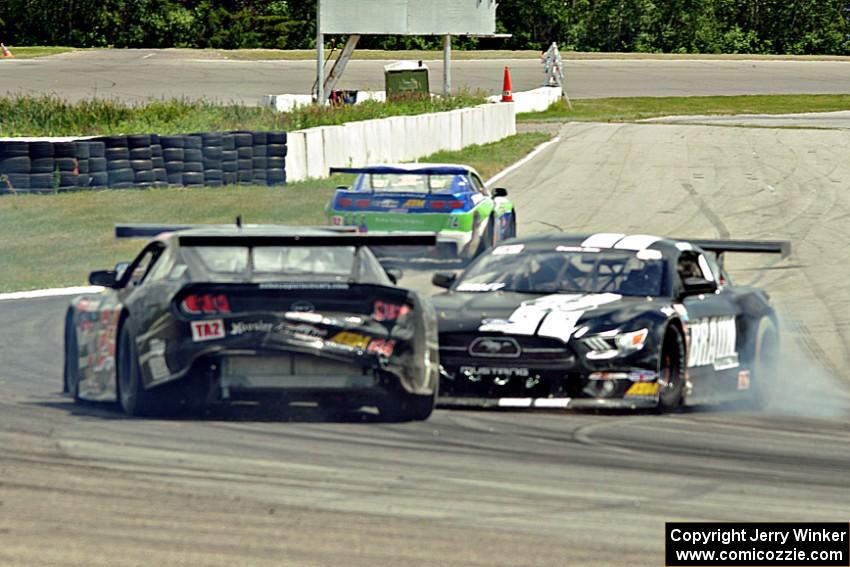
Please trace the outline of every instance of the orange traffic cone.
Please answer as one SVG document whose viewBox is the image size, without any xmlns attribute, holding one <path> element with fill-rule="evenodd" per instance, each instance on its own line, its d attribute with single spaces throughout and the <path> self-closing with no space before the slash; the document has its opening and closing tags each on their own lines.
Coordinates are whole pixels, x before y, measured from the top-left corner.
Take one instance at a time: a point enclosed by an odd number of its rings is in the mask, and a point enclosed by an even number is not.
<svg viewBox="0 0 850 567">
<path fill-rule="evenodd" d="M 506 65 L 504 72 L 503 88 L 503 92 L 501 102 L 513 102 L 512 90 L 511 79 L 509 69 Z"/>
<path fill-rule="evenodd" d="M 2 54 L 3 58 L 14 58 L 14 56 L 6 46 L 2 43 L 0 43 L 0 49 L 2 49 Z"/>
</svg>

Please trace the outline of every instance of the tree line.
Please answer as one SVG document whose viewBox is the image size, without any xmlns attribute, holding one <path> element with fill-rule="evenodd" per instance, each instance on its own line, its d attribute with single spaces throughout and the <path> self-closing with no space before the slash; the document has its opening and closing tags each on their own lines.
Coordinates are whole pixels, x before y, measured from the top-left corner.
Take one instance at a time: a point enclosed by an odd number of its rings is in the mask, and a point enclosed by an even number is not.
<svg viewBox="0 0 850 567">
<path fill-rule="evenodd" d="M 812 54 L 850 54 L 850 0 L 498 0 L 498 32 L 513 34 L 509 39 L 477 38 L 456 38 L 458 48 L 521 49 L 544 49 L 552 42 L 558 42 L 562 50 L 624 52 Z M 62 45 L 80 47 L 158 47 L 314 49 L 315 45 L 315 0 L 0 0 L 0 41 L 14 45 Z M 382 49 L 439 48 L 441 39 L 432 37 L 363 36 L 361 47 Z"/>
</svg>

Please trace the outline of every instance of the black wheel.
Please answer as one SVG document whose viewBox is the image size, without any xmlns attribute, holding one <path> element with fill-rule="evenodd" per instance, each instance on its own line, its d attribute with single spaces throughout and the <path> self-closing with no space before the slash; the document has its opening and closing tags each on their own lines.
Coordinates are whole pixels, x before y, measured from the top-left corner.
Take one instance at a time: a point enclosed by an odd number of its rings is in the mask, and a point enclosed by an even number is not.
<svg viewBox="0 0 850 567">
<path fill-rule="evenodd" d="M 678 327 L 670 325 L 666 332 L 662 349 L 658 380 L 659 388 L 659 409 L 663 411 L 673 410 L 681 406 L 684 400 L 685 372 L 685 347 L 683 335 Z"/>
<path fill-rule="evenodd" d="M 73 312 L 69 311 L 66 317 L 65 332 L 65 354 L 63 378 L 63 392 L 71 394 L 75 402 L 80 401 L 79 392 L 79 351 L 73 317 Z"/>
<path fill-rule="evenodd" d="M 119 335 L 119 341 L 116 382 L 118 398 L 121 407 L 128 416 L 150 416 L 155 415 L 161 411 L 160 394 L 156 391 L 146 390 L 141 381 L 141 375 L 138 360 L 138 354 L 134 338 L 130 332 L 128 322 L 124 320 Z"/>
<path fill-rule="evenodd" d="M 436 403 L 436 393 L 429 395 L 417 395 L 404 392 L 400 393 L 389 394 L 377 404 L 380 415 L 383 420 L 389 422 L 423 421 L 428 419 L 432 413 Z"/>
<path fill-rule="evenodd" d="M 516 224 L 516 215 L 515 211 L 511 213 L 511 219 L 510 217 L 507 233 L 505 237 L 507 239 L 516 237 L 517 233 Z"/>
<path fill-rule="evenodd" d="M 779 342 L 779 336 L 775 325 L 771 319 L 765 317 L 760 320 L 756 333 L 753 363 L 750 379 L 748 403 L 746 405 L 751 409 L 764 409 L 769 405 L 771 390 L 771 380 L 775 377 L 777 370 L 777 358 Z"/>
<path fill-rule="evenodd" d="M 493 247 L 494 231 L 495 233 L 493 213 L 491 213 L 487 221 L 487 225 L 473 257 L 476 258 L 488 250 Z"/>
</svg>

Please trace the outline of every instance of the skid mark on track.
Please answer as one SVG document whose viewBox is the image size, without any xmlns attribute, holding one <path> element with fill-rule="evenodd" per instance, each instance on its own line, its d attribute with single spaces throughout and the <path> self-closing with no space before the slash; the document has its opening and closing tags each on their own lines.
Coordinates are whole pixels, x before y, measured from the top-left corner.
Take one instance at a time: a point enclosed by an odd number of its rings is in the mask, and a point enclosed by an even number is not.
<svg viewBox="0 0 850 567">
<path fill-rule="evenodd" d="M 729 238 L 731 233 L 722 220 L 709 206 L 696 190 L 691 183 L 682 181 L 681 185 L 696 203 L 698 209 L 705 217 L 716 229 L 720 237 L 725 238 Z"/>
</svg>

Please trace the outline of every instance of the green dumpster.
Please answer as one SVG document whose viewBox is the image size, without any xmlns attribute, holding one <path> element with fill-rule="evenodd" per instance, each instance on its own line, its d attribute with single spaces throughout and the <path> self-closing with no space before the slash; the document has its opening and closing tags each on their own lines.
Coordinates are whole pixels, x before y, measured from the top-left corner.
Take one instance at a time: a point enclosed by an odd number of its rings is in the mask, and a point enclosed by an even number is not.
<svg viewBox="0 0 850 567">
<path fill-rule="evenodd" d="M 430 96 L 428 68 L 421 62 L 403 61 L 385 66 L 385 85 L 386 95 L 388 100 L 403 98 L 407 99 L 420 97 L 425 99 Z"/>
</svg>

